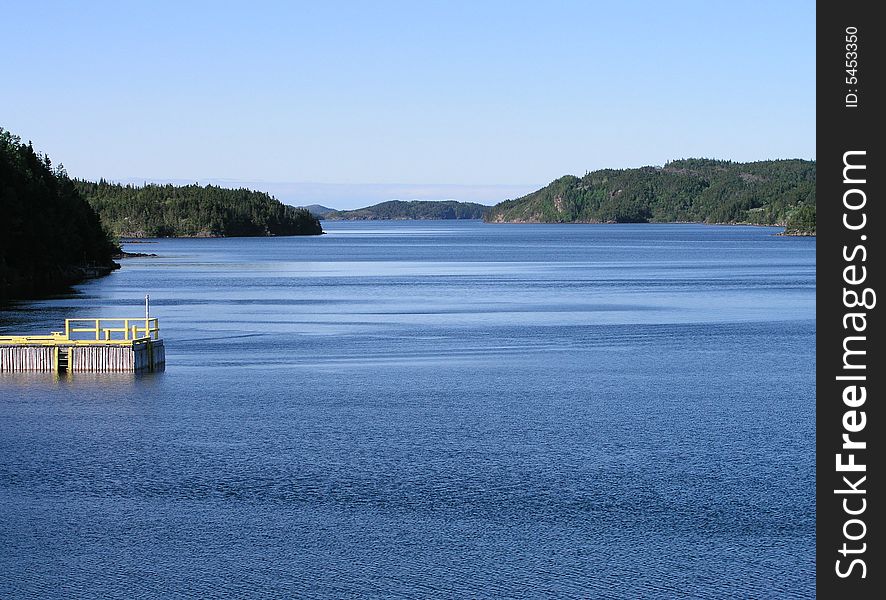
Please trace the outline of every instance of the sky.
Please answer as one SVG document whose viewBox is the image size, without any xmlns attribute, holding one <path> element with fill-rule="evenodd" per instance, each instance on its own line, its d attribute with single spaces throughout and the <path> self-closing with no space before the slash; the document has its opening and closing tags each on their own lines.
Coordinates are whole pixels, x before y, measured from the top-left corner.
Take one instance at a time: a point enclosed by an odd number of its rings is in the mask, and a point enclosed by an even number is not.
<svg viewBox="0 0 886 600">
<path fill-rule="evenodd" d="M 565 174 L 662 164 L 676 158 L 705 157 L 744 161 L 784 158 L 815 159 L 815 2 L 563 1 L 245 2 L 27 2 L 0 0 L 4 46 L 0 59 L 0 126 L 32 142 L 75 177 L 128 182 L 214 182 L 265 190 L 289 204 L 322 204 L 346 210 L 389 199 L 453 199 L 490 204 L 527 193 Z"/>
</svg>

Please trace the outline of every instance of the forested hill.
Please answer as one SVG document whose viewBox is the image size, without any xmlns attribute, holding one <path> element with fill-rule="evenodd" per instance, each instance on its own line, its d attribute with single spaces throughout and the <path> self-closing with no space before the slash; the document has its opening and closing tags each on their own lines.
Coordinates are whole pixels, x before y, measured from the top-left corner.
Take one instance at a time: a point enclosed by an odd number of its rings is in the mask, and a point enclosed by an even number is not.
<svg viewBox="0 0 886 600">
<path fill-rule="evenodd" d="M 778 160 L 743 163 L 705 159 L 685 159 L 667 163 L 664 167 L 646 167 L 634 169 L 593 171 L 582 177 L 566 175 L 539 190 L 517 199 L 505 201 L 491 208 L 484 217 L 490 222 L 548 223 L 665 222 L 741 223 L 786 226 L 786 233 L 815 234 L 815 162 L 802 160 Z"/>
<path fill-rule="evenodd" d="M 58 290 L 87 277 L 105 274 L 118 266 L 111 258 L 119 249 L 102 226 L 98 216 L 81 196 L 61 165 L 54 169 L 49 157 L 35 152 L 31 144 L 23 144 L 20 138 L 0 128 L 0 298 L 18 297 Z"/>
<path fill-rule="evenodd" d="M 76 187 L 98 213 L 105 225 L 121 237 L 202 237 L 315 235 L 323 233 L 319 221 L 307 210 L 285 205 L 265 193 L 242 189 L 228 189 L 210 185 L 203 186 L 195 185 L 182 186 L 149 184 L 144 186 L 137 186 L 75 180 Z"/>
<path fill-rule="evenodd" d="M 490 207 L 479 204 L 453 201 L 407 201 L 394 200 L 359 209 L 344 211 L 331 211 L 322 218 L 330 220 L 439 220 L 462 219 L 481 219 L 485 210 Z"/>
</svg>

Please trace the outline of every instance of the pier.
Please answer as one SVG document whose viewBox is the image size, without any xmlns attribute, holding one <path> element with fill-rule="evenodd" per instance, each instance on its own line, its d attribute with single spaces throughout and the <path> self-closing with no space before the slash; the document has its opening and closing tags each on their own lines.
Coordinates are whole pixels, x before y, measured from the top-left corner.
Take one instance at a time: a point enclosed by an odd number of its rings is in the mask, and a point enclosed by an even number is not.
<svg viewBox="0 0 886 600">
<path fill-rule="evenodd" d="M 160 371 L 165 368 L 165 348 L 159 333 L 159 323 L 157 318 L 116 318 L 66 319 L 64 330 L 52 332 L 48 335 L 22 335 L 0 336 L 0 372 L 126 372 Z"/>
</svg>

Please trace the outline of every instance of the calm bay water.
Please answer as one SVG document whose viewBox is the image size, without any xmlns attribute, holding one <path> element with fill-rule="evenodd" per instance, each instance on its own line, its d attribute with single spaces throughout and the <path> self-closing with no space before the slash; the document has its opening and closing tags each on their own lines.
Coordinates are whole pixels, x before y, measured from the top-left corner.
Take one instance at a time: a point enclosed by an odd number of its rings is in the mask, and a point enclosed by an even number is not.
<svg viewBox="0 0 886 600">
<path fill-rule="evenodd" d="M 379 597 L 802 598 L 814 596 L 814 436 L 815 240 L 775 237 L 775 229 L 686 225 L 491 226 L 475 222 L 327 223 L 319 238 L 158 240 L 125 248 L 159 256 L 124 260 L 121 271 L 81 286 L 71 295 L 0 310 L 0 333 L 55 331 L 66 317 L 139 316 L 147 292 L 167 346 L 167 372 L 143 375 L 0 375 L 0 597 Z"/>
</svg>

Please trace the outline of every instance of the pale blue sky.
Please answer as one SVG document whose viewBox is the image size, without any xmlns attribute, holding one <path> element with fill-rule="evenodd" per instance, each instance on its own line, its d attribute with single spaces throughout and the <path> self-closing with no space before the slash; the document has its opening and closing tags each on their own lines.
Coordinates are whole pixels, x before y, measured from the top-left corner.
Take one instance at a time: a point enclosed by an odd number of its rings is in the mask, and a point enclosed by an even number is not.
<svg viewBox="0 0 886 600">
<path fill-rule="evenodd" d="M 137 181 L 165 180 L 246 182 L 294 204 L 311 203 L 313 194 L 341 209 L 365 205 L 371 191 L 392 183 L 390 197 L 446 197 L 490 203 L 528 191 L 566 173 L 582 174 L 587 170 L 658 165 L 675 158 L 700 156 L 739 160 L 815 157 L 815 2 L 628 2 L 453 2 L 27 2 L 0 0 L 3 37 L 0 124 L 65 164 L 71 176 Z"/>
</svg>

